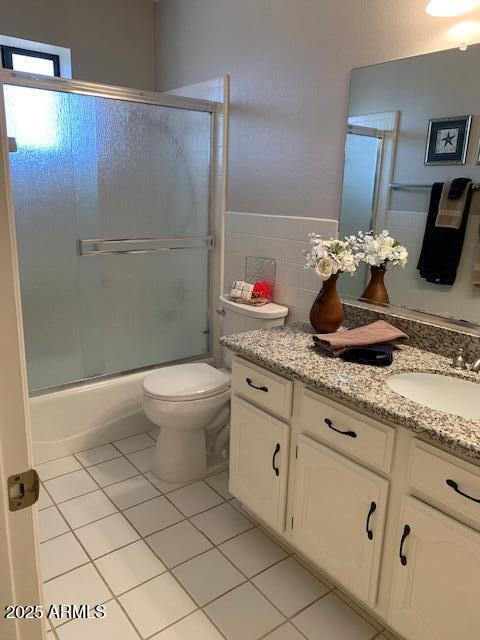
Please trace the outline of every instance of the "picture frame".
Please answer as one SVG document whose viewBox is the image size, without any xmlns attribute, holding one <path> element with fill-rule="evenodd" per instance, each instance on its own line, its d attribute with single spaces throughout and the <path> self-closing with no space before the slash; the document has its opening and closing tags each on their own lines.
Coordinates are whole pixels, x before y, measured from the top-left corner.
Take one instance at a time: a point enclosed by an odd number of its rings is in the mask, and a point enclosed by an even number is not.
<svg viewBox="0 0 480 640">
<path fill-rule="evenodd" d="M 430 119 L 428 129 L 425 157 L 425 165 L 460 165 L 465 164 L 470 134 L 472 119 L 472 115 L 466 115 L 464 116 Z"/>
</svg>

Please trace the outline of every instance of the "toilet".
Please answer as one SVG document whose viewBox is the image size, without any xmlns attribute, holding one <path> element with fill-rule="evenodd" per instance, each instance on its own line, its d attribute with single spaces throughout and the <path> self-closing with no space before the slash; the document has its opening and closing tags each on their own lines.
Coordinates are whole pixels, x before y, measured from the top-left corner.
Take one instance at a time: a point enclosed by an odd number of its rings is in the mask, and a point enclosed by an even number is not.
<svg viewBox="0 0 480 640">
<path fill-rule="evenodd" d="M 207 429 L 217 428 L 220 433 L 227 424 L 230 398 L 230 374 L 231 356 L 229 351 L 223 350 L 224 369 L 217 369 L 207 363 L 187 363 L 165 367 L 145 376 L 143 383 L 143 410 L 151 422 L 160 427 L 160 431 L 151 471 L 157 478 L 169 482 L 185 482 L 203 478 L 215 471 L 208 463 L 207 440 Z M 288 311 L 286 307 L 272 303 L 260 306 L 252 306 L 235 303 L 222 296 L 220 300 L 223 318 L 222 335 L 283 325 Z"/>
</svg>

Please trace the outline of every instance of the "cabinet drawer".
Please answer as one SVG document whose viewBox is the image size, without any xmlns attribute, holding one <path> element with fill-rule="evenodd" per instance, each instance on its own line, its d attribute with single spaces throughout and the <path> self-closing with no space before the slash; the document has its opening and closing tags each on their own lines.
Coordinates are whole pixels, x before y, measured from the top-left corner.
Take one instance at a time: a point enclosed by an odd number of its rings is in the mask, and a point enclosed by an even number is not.
<svg viewBox="0 0 480 640">
<path fill-rule="evenodd" d="M 386 425 L 370 421 L 359 414 L 353 412 L 305 388 L 302 393 L 301 408 L 302 424 L 306 431 L 337 449 L 386 472 L 390 470 L 393 451 L 394 437 L 394 430 Z"/>
<path fill-rule="evenodd" d="M 293 386 L 292 382 L 276 374 L 248 362 L 235 357 L 233 361 L 232 380 L 232 392 L 251 401 L 257 405 L 276 415 L 285 419 L 289 419 L 291 414 Z"/>
<path fill-rule="evenodd" d="M 408 480 L 411 487 L 442 503 L 442 504 L 480 524 L 480 468 L 444 453 L 418 440 L 413 440 L 411 449 Z"/>
</svg>

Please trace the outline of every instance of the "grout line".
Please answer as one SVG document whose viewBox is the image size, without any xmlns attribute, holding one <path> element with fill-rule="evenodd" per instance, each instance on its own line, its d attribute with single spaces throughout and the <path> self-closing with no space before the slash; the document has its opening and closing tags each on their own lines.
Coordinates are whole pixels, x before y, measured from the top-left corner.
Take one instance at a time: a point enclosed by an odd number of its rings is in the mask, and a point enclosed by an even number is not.
<svg viewBox="0 0 480 640">
<path fill-rule="evenodd" d="M 109 501 L 115 509 L 114 513 L 97 519 L 75 529 L 66 521 L 67 527 L 86 554 L 88 561 L 46 581 L 49 582 L 89 564 L 93 564 L 95 570 L 107 588 L 112 597 L 105 602 L 115 601 L 123 612 L 140 638 L 143 638 L 119 599 L 132 591 L 163 575 L 169 574 L 188 595 L 197 608 L 147 637 L 145 640 L 153 639 L 157 634 L 173 626 L 198 611 L 202 611 L 224 639 L 229 640 L 204 609 L 227 594 L 248 583 L 279 612 L 283 619 L 281 623 L 263 635 L 259 639 L 265 638 L 277 629 L 288 623 L 293 624 L 292 619 L 310 607 L 323 598 L 335 592 L 335 588 L 324 584 L 320 578 L 302 564 L 298 563 L 301 567 L 327 588 L 326 592 L 321 596 L 313 600 L 290 616 L 283 613 L 253 581 L 254 578 L 289 558 L 293 558 L 297 562 L 291 549 L 286 549 L 278 543 L 276 539 L 265 530 L 257 520 L 238 506 L 231 503 L 234 498 L 227 499 L 202 479 L 206 485 L 222 498 L 222 502 L 196 514 L 185 516 L 167 495 L 197 482 L 197 480 L 172 490 L 165 493 L 145 476 L 145 472 L 129 478 L 101 487 L 89 472 L 87 467 L 81 466 L 99 487 L 95 491 L 100 490 Z M 216 549 L 226 560 L 244 579 L 241 583 L 222 593 L 200 607 L 195 599 L 175 575 L 174 570 L 179 567 L 209 552 Z M 144 581 L 117 595 L 112 590 L 96 564 L 98 560 L 140 541 L 142 541 L 159 560 L 164 570 Z M 249 577 L 218 547 L 252 530 L 256 529 L 265 535 L 271 541 L 279 546 L 286 555 L 267 567 Z M 156 534 L 180 524 L 182 522 L 187 522 L 198 532 L 207 539 L 212 546 L 208 549 L 197 554 L 171 567 L 167 567 L 160 556 L 146 540 Z M 75 532 L 79 529 L 119 513 L 126 519 L 139 538 L 117 548 L 111 550 L 95 559 L 94 560 L 77 536 Z M 184 516 L 182 520 L 144 536 L 139 531 L 128 519 L 125 515 L 125 511 L 137 506 L 153 500 L 159 497 L 163 497 Z M 217 543 L 210 539 L 208 535 L 198 527 L 191 519 L 226 504 L 228 504 L 244 517 L 251 526 L 245 530 Z M 159 494 L 149 499 L 140 502 L 125 509 L 119 508 L 105 490 L 106 488 L 129 480 L 140 475 L 152 485 Z M 94 492 L 88 492 L 59 503 L 52 498 L 47 488 L 45 488 L 47 495 L 52 499 L 53 505 L 59 512 L 62 518 L 66 519 L 57 505 Z M 54 637 L 58 640 L 56 629 L 73 621 L 67 620 L 54 629 L 51 624 Z M 379 640 L 384 630 L 382 629 L 370 640 Z M 294 625 L 302 637 L 309 639 Z M 120 456 L 128 460 L 127 456 L 120 452 Z M 348 603 L 344 601 L 349 607 L 359 615 Z M 213 476 L 225 472 L 221 471 Z"/>
</svg>

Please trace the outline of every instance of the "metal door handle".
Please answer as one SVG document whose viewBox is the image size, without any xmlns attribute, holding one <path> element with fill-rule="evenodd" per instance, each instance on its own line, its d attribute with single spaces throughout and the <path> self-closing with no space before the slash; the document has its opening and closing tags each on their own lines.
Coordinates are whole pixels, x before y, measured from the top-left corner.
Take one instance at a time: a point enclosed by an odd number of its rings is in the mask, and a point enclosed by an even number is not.
<svg viewBox="0 0 480 640">
<path fill-rule="evenodd" d="M 406 539 L 409 535 L 411 531 L 411 530 L 409 525 L 405 525 L 400 544 L 399 556 L 402 565 L 405 566 L 407 565 L 407 557 L 404 555 L 403 550 L 404 544 Z"/>
<path fill-rule="evenodd" d="M 255 385 L 250 378 L 246 378 L 246 381 L 249 386 L 257 390 L 264 392 L 268 392 L 268 388 L 265 386 L 260 386 L 260 387 Z"/>
<path fill-rule="evenodd" d="M 480 503 L 480 499 L 475 498 L 463 492 L 458 488 L 458 484 L 454 481 L 450 479 L 447 479 L 446 482 L 447 485 L 452 488 L 455 492 L 471 501 L 475 502 L 476 503 Z"/>
<path fill-rule="evenodd" d="M 371 517 L 374 513 L 376 511 L 377 507 L 376 503 L 372 500 L 370 507 L 367 518 L 366 523 L 366 528 L 367 536 L 369 540 L 372 540 L 374 536 L 373 532 L 370 528 L 370 521 Z"/>
<path fill-rule="evenodd" d="M 280 443 L 277 443 L 273 454 L 272 463 L 272 467 L 277 477 L 279 476 L 279 469 L 276 465 L 276 457 L 277 455 L 280 451 Z"/>
<path fill-rule="evenodd" d="M 334 427 L 332 421 L 327 418 L 324 420 L 328 427 L 338 433 L 344 435 L 354 438 L 358 437 L 357 436 L 356 432 L 350 430 L 348 431 L 343 431 L 338 429 Z"/>
</svg>

